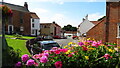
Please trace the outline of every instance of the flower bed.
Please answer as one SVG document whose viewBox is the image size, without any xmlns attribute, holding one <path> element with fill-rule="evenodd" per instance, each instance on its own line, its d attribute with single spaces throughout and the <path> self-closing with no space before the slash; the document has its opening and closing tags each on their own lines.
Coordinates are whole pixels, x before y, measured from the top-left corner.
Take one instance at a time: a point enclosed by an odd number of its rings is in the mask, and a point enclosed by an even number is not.
<svg viewBox="0 0 120 68">
<path fill-rule="evenodd" d="M 74 68 L 101 68 L 99 67 L 104 68 L 102 67 L 113 68 L 118 67 L 118 66 L 120 63 L 120 58 L 119 60 L 120 55 L 118 51 L 119 49 L 120 48 L 115 45 L 117 44 L 109 44 L 105 45 L 100 41 L 92 41 L 88 40 L 83 42 L 79 42 L 79 44 L 78 44 L 71 42 L 67 44 L 69 45 L 64 46 L 64 49 L 59 48 L 55 47 L 50 50 L 47 50 L 42 53 L 33 55 L 34 56 L 30 56 L 26 54 L 21 57 L 21 62 L 16 63 L 16 67 L 32 67 L 35 68 L 33 67 L 47 68 L 45 67 L 50 68 L 69 68 L 67 67 Z M 70 46 L 72 47 L 69 47 Z"/>
</svg>

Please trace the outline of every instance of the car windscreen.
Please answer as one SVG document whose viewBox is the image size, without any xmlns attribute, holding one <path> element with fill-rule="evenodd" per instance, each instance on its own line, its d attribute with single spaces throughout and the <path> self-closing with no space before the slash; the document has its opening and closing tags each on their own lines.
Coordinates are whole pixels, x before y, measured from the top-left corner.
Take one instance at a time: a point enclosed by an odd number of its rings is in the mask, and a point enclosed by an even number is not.
<svg viewBox="0 0 120 68">
<path fill-rule="evenodd" d="M 43 49 L 48 50 L 52 49 L 54 47 L 60 47 L 58 43 L 47 43 L 49 44 L 44 44 Z"/>
</svg>

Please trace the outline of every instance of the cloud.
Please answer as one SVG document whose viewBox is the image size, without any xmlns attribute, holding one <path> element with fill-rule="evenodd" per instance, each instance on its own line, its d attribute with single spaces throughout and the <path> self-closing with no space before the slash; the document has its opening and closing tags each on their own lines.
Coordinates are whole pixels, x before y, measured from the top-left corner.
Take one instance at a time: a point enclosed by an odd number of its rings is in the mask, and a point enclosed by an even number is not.
<svg viewBox="0 0 120 68">
<path fill-rule="evenodd" d="M 104 15 L 99 14 L 101 13 L 94 13 L 92 14 L 88 14 L 88 19 L 91 21 L 95 21 L 104 16 Z"/>
<path fill-rule="evenodd" d="M 47 13 L 48 11 L 48 10 L 41 8 L 36 8 L 32 10 L 32 9 L 30 10 L 38 13 Z"/>
</svg>

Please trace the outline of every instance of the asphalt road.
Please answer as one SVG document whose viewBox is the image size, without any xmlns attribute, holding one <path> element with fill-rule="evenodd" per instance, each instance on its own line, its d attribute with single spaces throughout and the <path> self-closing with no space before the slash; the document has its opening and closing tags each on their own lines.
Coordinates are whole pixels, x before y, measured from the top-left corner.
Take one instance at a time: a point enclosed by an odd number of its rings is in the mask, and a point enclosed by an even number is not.
<svg viewBox="0 0 120 68">
<path fill-rule="evenodd" d="M 66 45 L 70 42 L 78 43 L 78 40 L 75 40 L 70 37 L 66 38 L 68 39 L 54 39 L 54 42 L 55 40 L 58 44 L 62 45 L 62 47 Z"/>
</svg>

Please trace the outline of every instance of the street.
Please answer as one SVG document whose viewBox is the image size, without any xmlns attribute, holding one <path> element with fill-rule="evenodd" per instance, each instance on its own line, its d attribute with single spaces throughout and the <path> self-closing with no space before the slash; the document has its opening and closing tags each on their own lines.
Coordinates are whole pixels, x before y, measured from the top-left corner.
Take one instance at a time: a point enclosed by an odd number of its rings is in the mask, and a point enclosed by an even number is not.
<svg viewBox="0 0 120 68">
<path fill-rule="evenodd" d="M 68 39 L 54 39 L 54 41 L 55 41 L 62 46 L 62 47 L 66 45 L 70 42 L 78 43 L 78 40 L 75 40 L 70 37 L 66 38 Z"/>
</svg>

